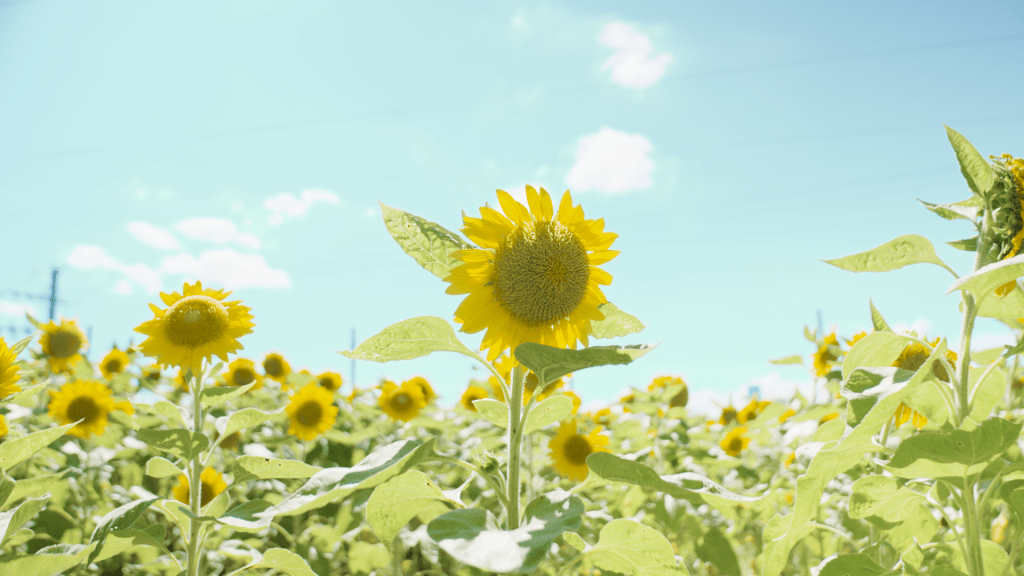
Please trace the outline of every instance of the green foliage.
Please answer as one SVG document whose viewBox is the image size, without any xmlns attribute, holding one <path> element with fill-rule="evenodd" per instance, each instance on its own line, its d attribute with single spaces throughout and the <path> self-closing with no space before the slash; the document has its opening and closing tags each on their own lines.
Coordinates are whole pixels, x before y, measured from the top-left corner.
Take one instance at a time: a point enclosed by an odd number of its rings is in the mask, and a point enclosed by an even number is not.
<svg viewBox="0 0 1024 576">
<path fill-rule="evenodd" d="M 402 360 L 408 360 L 424 356 L 436 351 L 447 351 L 459 353 L 472 357 L 477 356 L 460 342 L 451 326 L 443 319 L 432 316 L 422 316 L 402 321 L 392 325 L 364 341 L 353 350 L 339 352 L 344 356 L 352 359 L 373 361 L 381 363 Z"/>
<path fill-rule="evenodd" d="M 592 331 L 589 337 L 601 339 L 605 339 L 626 336 L 641 332 L 645 327 L 636 317 L 624 312 L 611 303 L 600 304 L 598 309 L 605 317 L 603 321 L 592 321 Z"/>
<path fill-rule="evenodd" d="M 994 182 L 994 175 L 988 162 L 965 137 L 953 129 L 944 125 L 949 142 L 953 148 L 962 173 L 970 188 L 975 194 L 984 197 L 991 188 Z"/>
<path fill-rule="evenodd" d="M 901 443 L 886 469 L 898 477 L 907 478 L 925 477 L 939 479 L 949 479 L 959 482 L 965 477 L 978 474 L 1017 441 L 1022 427 L 1020 423 L 1014 423 L 1002 418 L 990 418 L 972 430 L 956 430 L 948 432 L 922 433 L 906 439 Z"/>
<path fill-rule="evenodd" d="M 34 455 L 46 446 L 60 437 L 77 424 L 69 424 L 35 432 L 22 437 L 6 441 L 0 445 L 0 469 L 7 471 Z"/>
<path fill-rule="evenodd" d="M 473 247 L 456 234 L 435 223 L 395 208 L 379 203 L 386 228 L 405 253 L 410 256 L 425 269 L 441 279 L 446 278 L 454 268 L 463 263 L 452 256 L 452 252 Z"/>
<path fill-rule="evenodd" d="M 688 574 L 686 567 L 677 565 L 671 544 L 661 534 L 647 526 L 630 520 L 618 519 L 610 522 L 601 529 L 598 543 L 585 552 L 589 559 L 600 569 L 635 576 L 664 576 Z"/>
<path fill-rule="evenodd" d="M 233 572 L 228 576 L 233 576 L 248 570 L 259 569 L 268 569 L 292 576 L 319 576 L 312 570 L 304 559 L 291 551 L 280 548 L 272 548 L 261 554 L 255 551 L 251 551 L 253 555 L 253 561 L 242 568 Z"/>
<path fill-rule="evenodd" d="M 257 479 L 280 479 L 309 478 L 323 469 L 313 466 L 295 460 L 267 458 L 254 456 L 242 456 L 235 461 L 233 473 L 236 483 Z"/>
<path fill-rule="evenodd" d="M 613 346 L 595 346 L 577 350 L 557 348 L 535 343 L 522 343 L 515 350 L 516 359 L 538 376 L 541 383 L 546 384 L 568 374 L 587 368 L 599 366 L 628 364 L 651 351 L 655 347 L 647 345 Z"/>
<path fill-rule="evenodd" d="M 920 263 L 928 263 L 940 266 L 948 270 L 956 276 L 955 272 L 936 255 L 932 243 L 927 239 L 919 235 L 909 234 L 897 238 L 870 250 L 856 254 L 835 259 L 822 261 L 844 270 L 855 272 L 884 272 L 898 269 L 910 265 Z"/>
<path fill-rule="evenodd" d="M 209 446 L 209 440 L 204 434 L 181 429 L 164 430 L 138 429 L 137 433 L 140 439 L 156 449 L 176 456 L 187 461 L 198 455 Z"/>
<path fill-rule="evenodd" d="M 410 470 L 383 483 L 375 488 L 367 503 L 366 518 L 382 542 L 389 543 L 396 537 L 401 528 L 431 503 L 437 501 L 444 502 L 460 508 L 464 507 L 462 503 L 447 496 L 425 473 L 414 470 Z"/>
</svg>

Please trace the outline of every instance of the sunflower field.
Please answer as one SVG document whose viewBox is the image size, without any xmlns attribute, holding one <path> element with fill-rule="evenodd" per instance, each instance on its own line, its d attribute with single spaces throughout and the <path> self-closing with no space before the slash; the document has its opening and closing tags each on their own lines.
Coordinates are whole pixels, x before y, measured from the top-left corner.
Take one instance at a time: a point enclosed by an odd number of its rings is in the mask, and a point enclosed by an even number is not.
<svg viewBox="0 0 1024 576">
<path fill-rule="evenodd" d="M 526 205 L 499 189 L 496 204 L 462 217 L 461 233 L 383 204 L 384 227 L 405 253 L 437 279 L 424 278 L 424 287 L 462 296 L 452 320 L 424 315 L 386 327 L 342 356 L 381 363 L 445 352 L 473 358 L 483 369 L 456 402 L 442 402 L 425 377 L 381 381 L 372 389 L 356 389 L 338 373 L 295 370 L 282 352 L 247 359 L 243 345 L 259 314 L 224 290 L 194 282 L 138 311 L 139 345 L 108 351 L 97 364 L 82 356 L 90 344 L 76 320 L 32 321 L 38 332 L 18 342 L 0 342 L 0 575 L 354 575 L 617 574 L 628 575 L 1007 576 L 1024 572 L 1024 462 L 1021 431 L 1024 420 L 1024 291 L 1024 160 L 1005 155 L 985 159 L 959 132 L 946 130 L 971 196 L 958 203 L 923 205 L 941 218 L 971 223 L 974 235 L 948 244 L 976 254 L 973 270 L 955 271 L 938 258 L 929 239 L 909 234 L 864 252 L 825 262 L 849 272 L 886 272 L 916 263 L 940 266 L 954 275 L 952 284 L 935 288 L 961 295 L 962 334 L 958 344 L 943 335 L 894 332 L 874 304 L 867 305 L 863 330 L 843 335 L 805 330 L 816 394 L 772 402 L 751 396 L 712 415 L 689 411 L 687 382 L 658 372 L 611 406 L 585 413 L 571 376 L 581 370 L 642 361 L 651 345 L 602 346 L 598 340 L 639 335 L 642 322 L 609 302 L 604 292 L 614 279 L 601 267 L 619 254 L 602 218 L 589 218 L 567 190 L 560 198 L 528 186 Z M 1017 334 L 1017 345 L 972 351 L 971 334 L 978 317 L 998 319 Z M 464 345 L 456 332 L 484 334 L 478 351 Z M 803 363 L 799 354 L 772 362 Z"/>
</svg>

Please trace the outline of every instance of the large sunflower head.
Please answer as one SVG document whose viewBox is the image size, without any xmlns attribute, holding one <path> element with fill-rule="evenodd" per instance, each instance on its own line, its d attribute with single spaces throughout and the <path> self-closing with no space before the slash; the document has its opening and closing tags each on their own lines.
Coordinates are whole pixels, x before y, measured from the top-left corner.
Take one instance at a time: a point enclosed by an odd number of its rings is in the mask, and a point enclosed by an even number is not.
<svg viewBox="0 0 1024 576">
<path fill-rule="evenodd" d="M 304 440 L 312 440 L 334 425 L 339 409 L 333 405 L 333 392 L 322 387 L 318 383 L 313 382 L 308 384 L 292 396 L 289 404 L 285 409 L 289 417 L 290 423 L 288 432 Z"/>
<path fill-rule="evenodd" d="M 422 392 L 425 402 L 429 404 L 437 397 L 437 395 L 427 380 L 420 376 L 416 376 L 402 383 L 402 387 L 407 386 L 406 385 L 419 387 Z"/>
<path fill-rule="evenodd" d="M 393 419 L 407 422 L 419 414 L 420 410 L 427 404 L 420 386 L 410 385 L 407 380 L 400 388 L 393 382 L 385 380 L 382 384 L 382 392 L 379 403 L 384 412 Z"/>
<path fill-rule="evenodd" d="M 587 346 L 592 322 L 605 319 L 597 307 L 607 301 L 599 286 L 611 284 L 612 276 L 598 266 L 618 256 L 618 251 L 608 250 L 618 235 L 604 232 L 604 219 L 586 220 L 582 207 L 573 205 L 570 193 L 565 191 L 556 213 L 547 191 L 526 186 L 528 208 L 500 189 L 496 192 L 502 212 L 485 206 L 480 209 L 481 218 L 464 216 L 463 233 L 481 248 L 456 251 L 453 256 L 463 262 L 443 280 L 450 283 L 446 293 L 468 295 L 458 307 L 455 318 L 464 332 L 474 333 L 487 329 L 480 347 L 488 350 L 487 358 L 492 361 L 507 349 L 514 356 L 515 347 L 524 342 L 535 342 L 561 348 L 575 348 L 578 341 Z"/>
<path fill-rule="evenodd" d="M 461 398 L 460 403 L 465 409 L 475 412 L 478 410 L 473 403 L 476 400 L 489 398 L 486 390 L 477 386 L 468 386 Z"/>
<path fill-rule="evenodd" d="M 19 380 L 19 367 L 15 363 L 17 355 L 7 345 L 3 337 L 0 337 L 0 399 L 21 391 L 21 388 L 17 384 Z"/>
<path fill-rule="evenodd" d="M 101 382 L 89 380 L 78 380 L 64 384 L 59 391 L 50 390 L 49 416 L 63 425 L 82 420 L 78 425 L 70 429 L 67 433 L 83 439 L 102 434 L 108 423 L 108 414 L 116 409 L 131 414 L 135 413 L 132 405 L 128 401 L 116 402 L 111 398 L 112 390 Z"/>
<path fill-rule="evenodd" d="M 225 384 L 228 386 L 244 386 L 255 382 L 253 390 L 258 389 L 262 387 L 262 376 L 258 373 L 252 360 L 241 358 L 237 358 L 228 365 L 229 370 L 225 378 Z"/>
<path fill-rule="evenodd" d="M 1018 255 L 1021 251 L 1024 240 L 1024 159 L 1016 158 L 1008 154 L 1003 154 L 999 157 L 991 156 L 996 177 L 995 184 L 989 194 L 993 210 L 994 228 L 998 233 L 994 239 L 999 250 L 998 259 L 1005 259 Z"/>
<path fill-rule="evenodd" d="M 737 456 L 749 446 L 750 438 L 746 436 L 747 428 L 743 425 L 730 430 L 720 442 L 720 447 L 730 456 Z"/>
<path fill-rule="evenodd" d="M 144 354 L 154 357 L 160 365 L 177 366 L 196 375 L 200 374 L 203 360 L 210 361 L 215 354 L 227 363 L 227 354 L 234 353 L 242 347 L 237 338 L 252 332 L 253 318 L 248 307 L 241 305 L 240 301 L 224 302 L 230 292 L 203 288 L 200 281 L 192 285 L 184 284 L 182 293 L 160 294 L 160 298 L 169 307 L 163 310 L 154 304 L 149 304 L 155 318 L 142 323 L 134 330 L 148 337 L 138 347 Z"/>
<path fill-rule="evenodd" d="M 594 428 L 588 435 L 577 434 L 577 423 L 573 420 L 560 423 L 557 434 L 552 438 L 549 444 L 555 469 L 562 475 L 577 481 L 585 480 L 589 472 L 585 459 L 591 454 L 598 451 L 607 452 L 608 438 L 600 434 L 601 427 Z"/>
<path fill-rule="evenodd" d="M 121 373 L 130 362 L 128 355 L 124 352 L 118 349 L 114 348 L 100 361 L 100 369 L 103 377 L 108 379 L 117 374 Z"/>
<path fill-rule="evenodd" d="M 268 353 L 265 357 L 262 364 L 265 376 L 281 383 L 285 383 L 288 377 L 291 373 L 291 367 L 287 360 L 281 354 L 275 353 Z"/>
<path fill-rule="evenodd" d="M 343 383 L 343 380 L 340 374 L 336 372 L 327 371 L 320 374 L 315 378 L 318 385 L 332 392 L 335 392 L 340 389 Z"/>
<path fill-rule="evenodd" d="M 916 343 L 911 343 L 906 346 L 892 364 L 892 366 L 909 371 L 917 371 L 925 362 L 931 354 L 932 350 L 922 344 Z M 951 379 L 944 366 L 937 362 L 933 364 L 933 373 L 935 377 L 944 382 L 950 383 Z M 958 356 L 953 350 L 947 350 L 945 355 L 947 360 L 954 366 Z M 932 348 L 937 345 L 940 339 L 936 338 L 929 343 Z"/>
<path fill-rule="evenodd" d="M 59 325 L 52 320 L 47 324 L 41 326 L 43 332 L 40 343 L 43 351 L 47 357 L 51 371 L 56 373 L 65 372 L 71 372 L 75 364 L 82 359 L 81 353 L 88 345 L 88 341 L 75 320 L 70 320 L 62 318 Z"/>
<path fill-rule="evenodd" d="M 201 484 L 201 489 L 200 506 L 206 505 L 227 488 L 227 485 L 223 478 L 222 474 L 212 468 L 206 467 L 200 476 Z M 186 475 L 179 475 L 178 484 L 172 488 L 172 492 L 176 500 L 186 505 L 190 505 L 190 484 Z"/>
</svg>

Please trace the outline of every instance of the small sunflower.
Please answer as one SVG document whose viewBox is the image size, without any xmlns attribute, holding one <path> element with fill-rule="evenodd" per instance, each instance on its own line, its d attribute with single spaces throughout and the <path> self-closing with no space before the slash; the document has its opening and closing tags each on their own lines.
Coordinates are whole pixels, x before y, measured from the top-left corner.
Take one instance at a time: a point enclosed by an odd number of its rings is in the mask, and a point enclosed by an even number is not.
<svg viewBox="0 0 1024 576">
<path fill-rule="evenodd" d="M 911 343 L 905 347 L 897 358 L 892 364 L 892 366 L 911 371 L 917 371 L 925 362 L 931 354 L 932 350 L 922 344 L 916 343 Z M 950 377 L 942 363 L 936 362 L 933 366 L 932 372 L 935 377 L 944 382 L 950 383 Z M 945 356 L 951 365 L 955 365 L 958 357 L 955 351 L 947 350 Z M 930 346 L 935 347 L 941 339 L 935 338 L 933 341 L 929 342 Z"/>
<path fill-rule="evenodd" d="M 200 281 L 191 285 L 185 283 L 181 294 L 175 292 L 170 294 L 160 293 L 161 300 L 169 307 L 163 310 L 154 304 L 149 304 L 155 318 L 142 323 L 134 330 L 148 337 L 138 347 L 143 353 L 154 358 L 163 366 L 177 366 L 196 375 L 200 374 L 203 360 L 210 362 L 214 354 L 226 362 L 228 353 L 234 353 L 242 347 L 237 339 L 252 332 L 253 324 L 249 308 L 241 305 L 240 301 L 223 302 L 230 292 L 203 288 Z"/>
<path fill-rule="evenodd" d="M 283 384 L 291 372 L 291 366 L 282 355 L 277 353 L 268 353 L 262 363 L 264 374 L 269 378 Z"/>
<path fill-rule="evenodd" d="M 201 484 L 201 491 L 200 506 L 205 506 L 228 487 L 223 478 L 222 474 L 212 468 L 206 467 L 200 476 Z M 172 488 L 172 492 L 176 500 L 186 505 L 190 505 L 190 484 L 187 475 L 179 475 L 178 481 L 178 485 Z"/>
<path fill-rule="evenodd" d="M 229 372 L 225 377 L 225 384 L 228 386 L 243 386 L 256 382 L 251 390 L 262 388 L 262 376 L 257 373 L 254 362 L 251 360 L 243 358 L 237 358 L 228 365 Z"/>
<path fill-rule="evenodd" d="M 670 388 L 682 385 L 682 390 L 670 399 L 669 403 L 670 407 L 685 407 L 688 403 L 688 387 L 685 381 L 681 378 L 677 376 L 666 376 L 655 377 L 648 386 L 648 391 L 653 391 L 663 388 Z"/>
<path fill-rule="evenodd" d="M 736 414 L 736 418 L 739 424 L 744 424 L 755 419 L 759 413 L 758 406 L 759 408 L 759 403 L 756 399 L 752 399 L 747 405 Z"/>
<path fill-rule="evenodd" d="M 9 434 L 9 429 L 4 415 L 0 414 L 0 439 L 4 438 Z"/>
<path fill-rule="evenodd" d="M 897 429 L 908 421 L 911 421 L 913 426 L 920 430 L 926 425 L 928 421 L 926 417 L 902 402 L 897 408 L 894 414 L 894 424 Z"/>
<path fill-rule="evenodd" d="M 20 385 L 18 387 L 19 377 L 19 367 L 15 363 L 17 355 L 8 347 L 3 337 L 0 337 L 0 399 L 21 391 Z"/>
<path fill-rule="evenodd" d="M 747 449 L 750 442 L 750 438 L 746 436 L 747 429 L 744 425 L 736 428 L 727 433 L 727 434 L 720 443 L 721 448 L 729 455 L 735 457 L 739 455 L 743 450 Z"/>
<path fill-rule="evenodd" d="M 813 361 L 814 371 L 815 375 L 821 377 L 826 375 L 831 369 L 834 362 L 838 359 L 839 353 L 838 343 L 835 332 L 824 337 L 823 343 L 814 355 Z"/>
<path fill-rule="evenodd" d="M 732 422 L 737 420 L 738 414 L 737 410 L 731 405 L 723 408 L 719 423 L 723 425 L 727 425 Z"/>
<path fill-rule="evenodd" d="M 309 383 L 293 395 L 289 404 L 286 408 L 290 421 L 288 432 L 303 440 L 312 440 L 334 425 L 339 409 L 333 405 L 334 394 L 316 383 Z"/>
<path fill-rule="evenodd" d="M 1004 260 L 1019 254 L 1024 240 L 1024 159 L 1015 158 L 1008 154 L 1003 154 L 999 157 L 989 156 L 995 161 L 993 166 L 997 179 L 997 185 L 992 187 L 993 203 L 996 207 L 993 213 L 997 230 L 1004 230 L 998 242 L 1001 246 L 999 259 Z M 999 288 L 1006 290 L 1005 285 Z"/>
<path fill-rule="evenodd" d="M 609 426 L 614 420 L 615 416 L 609 408 L 603 408 L 590 415 L 596 425 Z"/>
<path fill-rule="evenodd" d="M 143 378 L 147 381 L 151 383 L 156 383 L 160 381 L 162 374 L 161 369 L 159 365 L 153 365 L 143 369 Z"/>
<path fill-rule="evenodd" d="M 339 373 L 328 371 L 320 374 L 315 378 L 318 385 L 332 392 L 335 392 L 340 389 L 343 383 L 343 380 Z"/>
<path fill-rule="evenodd" d="M 129 358 L 125 352 L 114 348 L 100 361 L 100 369 L 103 377 L 108 379 L 117 374 L 121 373 L 130 362 Z"/>
<path fill-rule="evenodd" d="M 475 386 L 469 386 L 462 396 L 460 403 L 465 409 L 475 412 L 478 410 L 472 402 L 476 400 L 489 398 L 487 392 L 482 388 Z"/>
<path fill-rule="evenodd" d="M 491 362 L 507 349 L 513 358 L 515 347 L 524 342 L 535 342 L 561 348 L 576 348 L 578 341 L 588 346 L 591 322 L 605 319 L 597 307 L 607 301 L 600 287 L 611 283 L 613 277 L 598 266 L 612 260 L 620 252 L 609 249 L 618 235 L 604 232 L 604 219 L 586 220 L 582 207 L 573 205 L 570 193 L 565 191 L 556 214 L 547 191 L 526 186 L 528 209 L 503 190 L 496 191 L 502 212 L 485 206 L 480 209 L 482 218 L 464 217 L 463 233 L 481 248 L 455 251 L 452 256 L 463 262 L 443 280 L 451 284 L 445 292 L 455 295 L 468 294 L 454 313 L 463 333 L 486 331 L 480 347 L 488 350 L 487 357 Z"/>
<path fill-rule="evenodd" d="M 116 402 L 111 398 L 112 390 L 103 383 L 90 380 L 78 380 L 64 384 L 59 391 L 50 390 L 49 416 L 63 425 L 69 424 L 82 420 L 78 425 L 70 429 L 67 433 L 83 439 L 102 434 L 108 423 L 108 414 L 115 410 L 120 410 L 128 414 L 135 414 L 132 406 L 128 401 Z"/>
<path fill-rule="evenodd" d="M 56 373 L 65 372 L 71 372 L 75 364 L 82 359 L 81 352 L 89 345 L 85 335 L 78 326 L 76 321 L 62 318 L 59 325 L 52 320 L 47 324 L 41 326 L 43 333 L 40 341 L 43 351 L 47 357 L 51 371 Z"/>
<path fill-rule="evenodd" d="M 416 386 L 420 388 L 426 403 L 431 403 L 437 396 L 433 389 L 427 380 L 420 376 L 415 376 L 402 384 L 403 388 L 407 384 L 411 386 Z"/>
<path fill-rule="evenodd" d="M 420 386 L 408 385 L 408 380 L 400 387 L 393 382 L 385 380 L 382 385 L 382 394 L 379 400 L 379 404 L 386 414 L 393 419 L 407 422 L 419 414 L 420 410 L 427 405 Z"/>
<path fill-rule="evenodd" d="M 549 443 L 555 470 L 561 475 L 577 481 L 584 481 L 589 473 L 589 469 L 586 464 L 586 457 L 595 452 L 609 452 L 605 447 L 609 441 L 607 437 L 600 435 L 601 427 L 594 428 L 588 435 L 577 434 L 577 426 L 575 421 L 568 421 L 560 424 L 557 434 L 553 437 Z"/>
</svg>

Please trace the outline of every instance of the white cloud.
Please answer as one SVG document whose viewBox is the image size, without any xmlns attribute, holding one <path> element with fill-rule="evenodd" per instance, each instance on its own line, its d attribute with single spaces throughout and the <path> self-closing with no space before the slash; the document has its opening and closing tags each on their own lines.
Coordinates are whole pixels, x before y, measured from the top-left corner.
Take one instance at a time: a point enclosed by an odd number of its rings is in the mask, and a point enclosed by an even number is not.
<svg viewBox="0 0 1024 576">
<path fill-rule="evenodd" d="M 261 241 L 253 234 L 239 231 L 233 222 L 227 219 L 212 217 L 197 217 L 184 220 L 174 226 L 177 231 L 190 238 L 223 244 L 231 243 L 255 249 L 261 248 Z"/>
<path fill-rule="evenodd" d="M 654 163 L 648 156 L 652 149 L 650 141 L 641 134 L 629 134 L 608 128 L 602 128 L 598 133 L 580 137 L 576 152 L 576 161 L 565 178 L 571 190 L 593 190 L 609 193 L 617 193 L 646 188 L 652 185 L 651 173 L 654 168 Z"/>
<path fill-rule="evenodd" d="M 4 301 L 0 301 L 0 315 L 14 316 L 24 318 L 26 313 L 32 315 L 33 317 L 37 316 L 37 312 L 33 306 L 27 304 L 23 304 Z"/>
<path fill-rule="evenodd" d="M 892 325 L 892 331 L 897 334 L 901 334 L 905 332 L 916 332 L 919 338 L 926 335 L 930 328 L 930 322 L 924 318 L 918 319 L 909 325 L 899 322 Z"/>
<path fill-rule="evenodd" d="M 119 263 L 107 254 L 102 247 L 90 245 L 78 245 L 73 248 L 71 253 L 67 259 L 67 263 L 73 267 L 85 269 L 118 269 Z"/>
<path fill-rule="evenodd" d="M 267 198 L 264 203 L 264 207 L 271 212 L 269 223 L 273 225 L 279 224 L 287 218 L 293 218 L 305 214 L 314 203 L 340 204 L 340 200 L 337 194 L 325 190 L 313 189 L 302 190 L 298 197 L 290 193 L 283 193 Z"/>
<path fill-rule="evenodd" d="M 607 25 L 602 31 L 599 37 L 601 43 L 614 49 L 613 53 L 602 65 L 602 70 L 610 68 L 612 81 L 618 84 L 631 88 L 645 88 L 657 82 L 664 74 L 668 65 L 672 62 L 672 56 L 666 52 L 655 56 L 653 46 L 649 38 L 636 30 L 633 26 L 620 22 L 614 22 Z"/>
<path fill-rule="evenodd" d="M 973 333 L 971 343 L 972 351 L 977 351 L 990 349 L 1007 345 L 1013 346 L 1017 342 L 1015 336 L 1009 333 L 995 334 L 997 333 Z M 954 350 L 960 350 L 961 346 L 958 342 Z M 954 346 L 951 342 L 950 346 Z"/>
<path fill-rule="evenodd" d="M 179 243 L 168 230 L 143 221 L 136 221 L 128 224 L 127 228 L 131 234 L 144 243 L 160 249 L 171 250 L 180 248 Z"/>
<path fill-rule="evenodd" d="M 232 249 L 225 248 L 206 251 L 196 257 L 186 253 L 166 257 L 161 264 L 161 271 L 166 273 L 186 275 L 211 284 L 231 290 L 248 287 L 286 288 L 291 286 L 290 276 L 286 271 L 270 267 L 262 255 L 240 253 Z"/>
<path fill-rule="evenodd" d="M 134 289 L 132 285 L 127 280 L 121 279 L 116 283 L 114 287 L 114 291 L 116 294 L 128 296 L 134 294 Z"/>
</svg>

